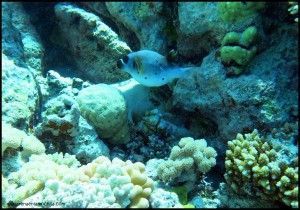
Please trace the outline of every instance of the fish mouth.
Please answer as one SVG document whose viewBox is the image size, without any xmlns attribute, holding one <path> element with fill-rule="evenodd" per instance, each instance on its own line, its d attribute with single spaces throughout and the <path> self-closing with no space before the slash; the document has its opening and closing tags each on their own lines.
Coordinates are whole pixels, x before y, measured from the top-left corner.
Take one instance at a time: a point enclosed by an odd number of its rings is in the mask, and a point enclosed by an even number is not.
<svg viewBox="0 0 300 210">
<path fill-rule="evenodd" d="M 128 55 L 123 56 L 121 59 L 120 58 L 117 62 L 117 67 L 119 68 L 123 68 L 123 66 L 127 64 L 129 60 L 129 59 Z"/>
<path fill-rule="evenodd" d="M 117 62 L 117 66 L 120 70 L 124 65 L 124 61 L 121 59 L 120 58 Z"/>
</svg>

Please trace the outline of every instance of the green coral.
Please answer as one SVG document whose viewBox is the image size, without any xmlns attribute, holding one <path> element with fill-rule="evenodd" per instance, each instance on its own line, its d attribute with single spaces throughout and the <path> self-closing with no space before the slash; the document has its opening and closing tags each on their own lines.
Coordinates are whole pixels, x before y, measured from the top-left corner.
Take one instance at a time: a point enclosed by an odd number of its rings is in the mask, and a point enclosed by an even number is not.
<svg viewBox="0 0 300 210">
<path fill-rule="evenodd" d="M 183 208 L 195 208 L 195 206 L 193 204 L 189 203 L 185 205 L 183 205 Z"/>
<path fill-rule="evenodd" d="M 184 186 L 177 186 L 172 188 L 171 191 L 176 193 L 178 196 L 179 200 L 181 204 L 186 205 L 188 204 L 188 191 L 187 187 L 183 185 Z"/>
<path fill-rule="evenodd" d="M 256 27 L 255 27 L 251 26 L 253 27 L 248 27 L 241 35 L 240 39 L 240 43 L 242 46 L 249 47 L 250 45 L 256 41 L 258 34 Z"/>
<path fill-rule="evenodd" d="M 256 51 L 255 47 L 253 50 L 247 50 L 239 46 L 225 46 L 221 48 L 221 58 L 223 62 L 228 63 L 232 61 L 234 61 L 239 65 L 244 66 L 248 64 L 249 62 L 254 56 L 256 52 Z"/>
<path fill-rule="evenodd" d="M 224 21 L 231 22 L 236 22 L 236 21 L 245 19 L 245 18 L 253 16 L 257 14 L 257 12 L 265 7 L 265 3 L 263 2 L 222 2 L 218 3 L 218 11 L 219 15 Z"/>
<path fill-rule="evenodd" d="M 258 131 L 254 129 L 253 133 L 243 135 L 238 133 L 236 139 L 228 142 L 228 149 L 226 152 L 225 166 L 226 170 L 224 177 L 229 186 L 237 193 L 241 194 L 241 193 L 258 196 L 266 200 L 280 201 L 292 207 L 298 207 L 298 163 L 288 163 L 284 162 L 276 149 L 269 143 L 259 136 Z"/>
<path fill-rule="evenodd" d="M 253 26 L 247 28 L 243 33 L 231 32 L 227 33 L 224 37 L 221 43 L 220 56 L 222 62 L 231 66 L 229 69 L 233 74 L 238 75 L 242 73 L 253 58 L 257 52 L 257 47 L 252 45 L 256 43 L 258 36 L 257 29 Z"/>
</svg>

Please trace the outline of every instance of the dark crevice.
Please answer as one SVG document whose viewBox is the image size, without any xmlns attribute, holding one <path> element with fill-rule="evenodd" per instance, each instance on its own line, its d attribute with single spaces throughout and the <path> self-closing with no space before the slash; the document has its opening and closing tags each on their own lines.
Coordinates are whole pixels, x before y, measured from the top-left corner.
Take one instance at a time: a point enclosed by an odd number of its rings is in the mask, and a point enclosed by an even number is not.
<svg viewBox="0 0 300 210">
<path fill-rule="evenodd" d="M 45 50 L 44 55 L 42 62 L 43 67 L 44 71 L 42 73 L 45 78 L 48 70 L 55 70 L 60 74 L 65 77 L 82 77 L 81 73 L 77 73 L 77 69 L 75 65 L 74 59 L 71 53 L 61 47 L 59 43 L 54 42 L 59 40 L 59 33 L 56 16 L 55 17 L 54 6 L 58 3 L 54 2 L 29 2 L 23 2 L 22 4 L 25 10 L 28 14 L 30 16 L 30 20 L 39 35 L 42 44 Z"/>
<path fill-rule="evenodd" d="M 178 2 L 165 2 L 164 1 L 162 10 L 160 14 L 166 21 L 166 24 L 164 29 L 163 30 L 164 33 L 167 38 L 165 41 L 167 42 L 167 49 L 168 51 L 173 50 L 177 50 L 178 29 L 179 25 L 178 12 Z"/>
</svg>

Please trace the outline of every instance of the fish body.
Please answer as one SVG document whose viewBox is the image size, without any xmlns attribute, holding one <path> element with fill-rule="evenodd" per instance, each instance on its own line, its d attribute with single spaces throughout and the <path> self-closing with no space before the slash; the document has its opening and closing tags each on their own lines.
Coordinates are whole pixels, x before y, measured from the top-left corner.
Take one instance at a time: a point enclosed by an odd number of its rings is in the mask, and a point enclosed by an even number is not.
<svg viewBox="0 0 300 210">
<path fill-rule="evenodd" d="M 122 59 L 118 60 L 118 66 L 124 71 L 128 73 L 137 81 L 144 86 L 155 87 L 161 86 L 166 84 L 177 78 L 181 77 L 185 73 L 185 69 L 171 64 L 167 61 L 166 57 L 159 54 L 153 51 L 147 50 L 143 50 L 139 51 L 130 53 Z"/>
</svg>

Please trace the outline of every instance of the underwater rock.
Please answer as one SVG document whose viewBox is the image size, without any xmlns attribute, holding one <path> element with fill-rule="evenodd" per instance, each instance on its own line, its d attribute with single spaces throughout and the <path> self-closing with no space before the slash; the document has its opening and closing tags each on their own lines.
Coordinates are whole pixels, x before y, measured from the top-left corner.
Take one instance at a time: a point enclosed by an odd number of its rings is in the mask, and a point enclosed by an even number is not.
<svg viewBox="0 0 300 210">
<path fill-rule="evenodd" d="M 50 98 L 58 96 L 61 91 L 65 88 L 72 85 L 72 80 L 68 77 L 63 77 L 57 72 L 53 70 L 49 70 L 47 73 L 47 80 L 49 95 Z"/>
<path fill-rule="evenodd" d="M 18 2 L 3 2 L 2 5 L 2 50 L 9 58 L 13 59 L 16 64 L 23 67 L 27 65 L 38 72 L 41 73 L 43 69 L 42 65 L 44 53 L 44 48 L 38 35 L 35 29 L 31 23 L 28 14 L 24 10 L 22 4 Z"/>
<path fill-rule="evenodd" d="M 185 129 L 183 125 L 178 125 L 178 122 L 174 121 L 176 117 L 169 113 L 161 111 L 158 109 L 153 109 L 153 110 L 146 112 L 144 116 L 140 122 L 138 123 L 137 127 L 141 133 L 142 132 L 145 135 L 150 136 L 154 134 L 165 138 L 165 141 L 172 142 L 176 139 L 186 136 L 188 136 L 192 134 L 189 130 Z"/>
<path fill-rule="evenodd" d="M 119 22 L 123 24 L 127 28 L 134 32 L 140 42 L 140 49 L 150 49 L 164 54 L 167 50 L 166 39 L 163 29 L 165 29 L 166 21 L 162 15 L 163 2 L 105 2 L 107 9 L 112 16 Z"/>
<path fill-rule="evenodd" d="M 54 137 L 65 139 L 66 138 L 71 138 L 76 136 L 78 132 L 78 126 L 80 114 L 78 103 L 71 97 L 65 94 L 62 94 L 57 97 L 50 100 L 45 104 L 45 110 L 42 114 L 42 122 L 36 127 L 35 132 L 36 135 L 41 138 L 49 138 L 49 133 Z"/>
<path fill-rule="evenodd" d="M 239 31 L 244 30 L 250 26 L 258 26 L 261 22 L 261 18 L 257 15 L 251 16 L 247 18 L 237 22 L 231 23 L 227 23 L 226 21 L 222 20 L 221 15 L 218 9 L 219 5 L 218 6 L 219 2 L 191 2 L 187 3 L 183 2 L 178 2 L 178 16 L 179 20 L 178 37 L 178 51 L 182 56 L 193 58 L 191 57 L 200 56 L 199 60 L 205 55 L 220 44 L 223 37 L 227 32 L 236 30 Z"/>
<path fill-rule="evenodd" d="M 82 89 L 91 85 L 90 83 L 79 78 L 73 77 L 73 78 L 61 76 L 58 72 L 53 70 L 48 70 L 46 79 L 47 85 L 47 96 L 43 98 L 45 101 L 58 96 L 62 94 L 64 94 L 68 95 L 72 97 L 77 96 L 79 91 Z"/>
<path fill-rule="evenodd" d="M 93 85 L 83 89 L 79 93 L 77 99 L 80 109 L 81 115 L 94 127 L 98 134 L 100 138 L 112 144 L 121 144 L 129 142 L 129 128 L 127 120 L 127 111 L 126 102 L 124 97 L 119 91 L 119 90 L 106 84 L 99 84 L 97 85 Z"/>
<path fill-rule="evenodd" d="M 295 118 L 292 115 L 291 111 L 296 104 L 298 98 L 297 94 L 298 78 L 296 77 L 298 66 L 297 50 L 298 48 L 297 39 L 290 28 L 280 29 L 272 38 L 274 44 L 268 49 L 257 55 L 249 65 L 249 73 L 238 78 L 227 78 L 225 75 L 226 70 L 220 62 L 216 60 L 214 51 L 203 60 L 202 65 L 185 77 L 179 79 L 174 89 L 174 105 L 179 106 L 189 111 L 197 110 L 217 124 L 220 137 L 225 140 L 232 139 L 239 132 L 248 131 L 255 128 L 269 130 L 282 126 L 286 122 Z"/>
<path fill-rule="evenodd" d="M 107 9 L 106 4 L 105 2 L 80 2 L 79 4 L 86 8 L 90 11 L 99 16 L 103 21 L 105 23 L 109 26 L 120 36 L 122 40 L 126 42 L 129 47 L 134 51 L 136 51 L 140 49 L 140 42 L 138 38 L 136 36 L 135 32 L 126 27 L 122 22 L 121 22 L 113 16 L 111 15 Z"/>
<path fill-rule="evenodd" d="M 17 66 L 13 61 L 8 59 L 6 55 L 2 54 L 2 119 L 6 122 L 11 124 L 15 127 L 20 129 L 25 130 L 32 127 L 35 122 L 36 118 L 36 113 L 38 109 L 38 104 L 40 99 L 38 94 L 37 85 L 32 74 L 28 69 Z"/>
<path fill-rule="evenodd" d="M 104 156 L 109 157 L 109 149 L 104 143 L 98 136 L 94 128 L 90 125 L 87 122 L 84 118 L 80 116 L 79 121 L 79 126 L 78 133 L 74 138 L 71 144 L 67 146 L 67 152 L 76 156 L 76 157 L 81 163 L 82 164 L 86 164 L 93 161 L 95 159 L 99 156 Z"/>
<path fill-rule="evenodd" d="M 55 12 L 62 37 L 61 43 L 65 45 L 64 46 L 73 56 L 78 68 L 91 82 L 100 82 L 111 83 L 130 78 L 128 75 L 119 71 L 116 66 L 116 61 L 131 51 L 125 42 L 121 41 L 116 33 L 112 29 L 102 22 L 100 18 L 92 13 L 86 11 L 74 5 L 64 3 L 60 3 L 55 6 Z"/>
<path fill-rule="evenodd" d="M 280 206 L 279 205 L 272 202 L 260 199 L 256 199 L 258 198 L 254 196 L 247 196 L 235 193 L 233 191 L 226 183 L 222 182 L 217 192 L 218 193 L 218 197 L 220 201 L 220 208 L 271 208 L 275 208 L 273 207 L 279 208 Z"/>
<path fill-rule="evenodd" d="M 131 134 L 131 141 L 130 141 L 124 145 L 125 149 L 123 148 L 113 147 L 112 151 L 116 157 L 121 157 L 132 160 L 133 161 L 137 161 L 144 162 L 152 158 L 162 158 L 166 157 L 169 153 L 171 149 L 170 142 L 154 134 L 148 136 L 144 135 L 141 135 L 141 134 L 137 132 L 136 134 Z M 122 153 L 122 149 L 124 150 Z"/>
</svg>

